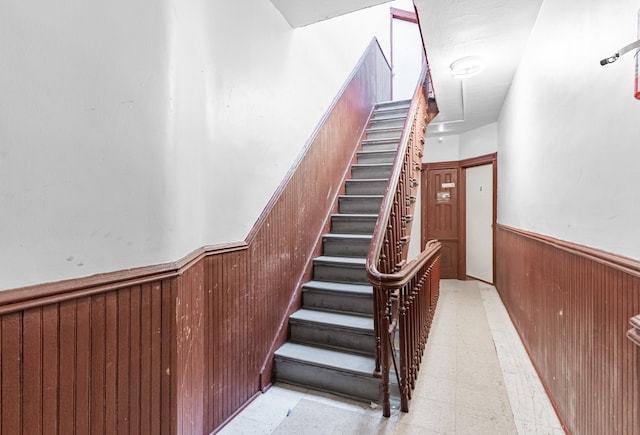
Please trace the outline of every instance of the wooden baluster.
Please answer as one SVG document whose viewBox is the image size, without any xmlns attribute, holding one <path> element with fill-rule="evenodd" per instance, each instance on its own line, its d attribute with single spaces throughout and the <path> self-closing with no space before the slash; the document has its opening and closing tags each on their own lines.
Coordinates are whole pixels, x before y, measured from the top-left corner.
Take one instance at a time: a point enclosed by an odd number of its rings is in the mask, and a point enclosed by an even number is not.
<svg viewBox="0 0 640 435">
<path fill-rule="evenodd" d="M 418 340 L 417 340 L 419 333 L 419 309 L 418 300 L 416 292 L 416 279 L 415 277 L 411 280 L 412 290 L 412 298 L 411 302 L 412 306 L 412 359 L 411 384 L 411 389 L 415 388 L 415 383 L 419 366 L 418 355 Z"/>
<path fill-rule="evenodd" d="M 383 253 L 381 257 L 382 262 L 381 262 L 379 270 L 383 273 L 388 273 L 391 269 L 390 264 L 392 260 L 391 252 L 390 248 L 391 242 L 388 231 L 387 230 L 384 240 L 382 249 Z"/>
<path fill-rule="evenodd" d="M 400 359 L 400 391 L 401 401 L 400 408 L 402 412 L 408 412 L 408 401 L 409 399 L 407 377 L 408 373 L 407 360 L 406 356 L 408 351 L 407 347 L 408 343 L 407 331 L 406 302 L 405 288 L 400 289 L 399 314 L 401 328 L 400 329 L 400 353 L 399 351 Z"/>
<path fill-rule="evenodd" d="M 382 310 L 380 319 L 382 328 L 380 337 L 381 339 L 381 367 L 382 379 L 381 383 L 383 407 L 383 416 L 390 417 L 391 412 L 390 403 L 389 378 L 390 367 L 389 366 L 390 348 L 389 337 L 390 321 L 391 305 L 388 291 L 384 290 L 380 292 L 380 293 L 385 302 L 383 305 L 384 309 Z"/>
<path fill-rule="evenodd" d="M 399 218 L 401 214 L 399 201 L 398 200 L 398 194 L 395 195 L 393 219 L 394 226 L 392 230 L 393 235 L 394 239 L 394 272 L 398 272 L 400 268 L 401 259 L 401 255 L 399 255 L 399 251 L 401 238 L 401 229 L 399 223 Z"/>
<path fill-rule="evenodd" d="M 406 372 L 408 386 L 411 386 L 411 381 L 414 361 L 413 360 L 413 326 L 412 305 L 411 280 L 407 285 L 406 290 L 407 292 L 405 304 L 406 308 L 406 314 L 407 320 L 406 324 L 407 334 L 407 347 L 405 356 L 407 360 L 407 374 Z"/>
<path fill-rule="evenodd" d="M 431 309 L 432 301 L 431 280 L 431 276 L 428 268 L 425 268 L 425 275 L 423 281 L 424 300 L 425 318 L 426 324 L 423 339 L 424 343 L 423 346 L 426 347 L 427 342 L 430 330 L 432 320 Z"/>
<path fill-rule="evenodd" d="M 410 397 L 409 390 L 410 386 L 411 370 L 412 360 L 411 356 L 412 348 L 412 338 L 410 297 L 409 284 L 404 288 L 405 294 L 403 303 L 405 320 L 403 325 L 405 332 L 405 345 L 404 352 L 402 356 L 404 360 L 404 373 L 403 371 L 404 380 L 403 381 L 406 389 L 405 393 L 407 398 L 407 410 L 408 408 L 408 400 Z"/>
<path fill-rule="evenodd" d="M 423 341 L 424 321 L 424 307 L 422 289 L 421 285 L 423 277 L 421 271 L 415 278 L 416 283 L 414 288 L 415 300 L 416 309 L 415 310 L 416 320 L 415 339 L 416 353 L 415 357 L 416 365 L 416 369 L 414 373 L 414 384 L 417 376 L 422 358 L 422 353 L 423 349 L 422 345 Z"/>
<path fill-rule="evenodd" d="M 421 309 L 423 318 L 422 319 L 421 335 L 420 340 L 421 349 L 424 350 L 427 341 L 429 330 L 430 321 L 429 317 L 430 299 L 429 278 L 428 269 L 423 267 L 423 270 L 421 274 L 420 288 L 421 296 Z"/>
<path fill-rule="evenodd" d="M 422 357 L 426 344 L 428 333 L 429 324 L 430 324 L 429 320 L 428 308 L 429 310 L 428 301 L 428 289 L 425 285 L 426 280 L 428 280 L 428 276 L 425 269 L 421 274 L 420 285 L 420 292 L 421 318 L 420 333 L 419 342 L 420 352 L 419 361 L 422 362 Z"/>
<path fill-rule="evenodd" d="M 381 306 L 384 306 L 384 304 L 380 304 L 380 300 L 382 297 L 383 289 L 379 286 L 373 286 L 373 300 L 374 326 L 375 348 L 375 361 L 374 376 L 378 377 L 382 377 L 381 370 L 381 329 L 380 320 L 382 313 L 380 312 Z"/>
<path fill-rule="evenodd" d="M 389 256 L 388 268 L 385 273 L 392 273 L 395 269 L 396 258 L 395 257 L 395 239 L 393 231 L 395 210 L 393 205 L 392 210 L 389 219 L 388 225 L 386 231 L 386 237 L 388 241 L 387 251 Z"/>
<path fill-rule="evenodd" d="M 426 346 L 427 340 L 428 339 L 431 321 L 431 296 L 430 277 L 428 271 L 425 269 L 422 280 L 423 304 L 424 316 L 424 320 L 425 324 L 422 335 L 422 344 L 423 350 Z"/>
<path fill-rule="evenodd" d="M 421 303 L 420 284 L 420 273 L 413 279 L 414 310 L 414 368 L 412 382 L 413 387 L 415 388 L 415 382 L 416 382 L 421 360 L 421 353 L 422 315 Z"/>
<path fill-rule="evenodd" d="M 413 290 L 412 279 L 409 283 L 407 290 L 407 310 L 410 316 L 407 327 L 409 328 L 408 332 L 409 338 L 409 347 L 407 355 L 408 359 L 409 372 L 407 374 L 407 381 L 413 389 L 413 374 L 415 363 L 415 359 L 413 354 L 415 350 L 415 318 L 414 305 L 415 301 L 413 295 Z"/>
<path fill-rule="evenodd" d="M 414 279 L 409 281 L 408 294 L 409 294 L 408 301 L 408 309 L 409 323 L 408 327 L 410 328 L 409 333 L 410 334 L 409 365 L 408 382 L 412 390 L 415 386 L 414 378 L 416 369 L 415 350 L 415 332 L 416 327 L 415 322 L 416 318 L 415 313 Z"/>
</svg>

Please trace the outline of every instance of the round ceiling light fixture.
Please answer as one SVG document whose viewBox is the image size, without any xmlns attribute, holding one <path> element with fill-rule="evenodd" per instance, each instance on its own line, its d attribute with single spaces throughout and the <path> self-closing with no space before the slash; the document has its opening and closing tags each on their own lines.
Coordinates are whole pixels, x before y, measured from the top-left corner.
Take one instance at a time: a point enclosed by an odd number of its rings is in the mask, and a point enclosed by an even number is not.
<svg viewBox="0 0 640 435">
<path fill-rule="evenodd" d="M 479 73 L 483 71 L 485 64 L 484 59 L 478 56 L 468 56 L 459 59 L 453 62 L 450 66 L 452 72 L 454 77 L 460 79 L 470 77 Z"/>
</svg>

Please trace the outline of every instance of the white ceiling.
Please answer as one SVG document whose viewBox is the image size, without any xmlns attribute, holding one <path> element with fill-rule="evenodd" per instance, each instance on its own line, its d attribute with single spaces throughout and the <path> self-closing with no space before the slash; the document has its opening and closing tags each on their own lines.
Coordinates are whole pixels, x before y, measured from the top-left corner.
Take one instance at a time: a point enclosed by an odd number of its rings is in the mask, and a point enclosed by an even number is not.
<svg viewBox="0 0 640 435">
<path fill-rule="evenodd" d="M 415 0 L 419 16 L 440 113 L 429 128 L 429 135 L 458 134 L 497 121 L 500 111 L 541 5 L 542 0 Z M 471 55 L 484 57 L 486 64 L 484 71 L 477 75 L 460 80 L 452 77 L 450 67 L 451 63 L 462 57 Z"/>
<path fill-rule="evenodd" d="M 503 103 L 543 0 L 414 0 L 418 13 L 440 113 L 428 128 L 428 136 L 443 136 L 461 133 L 497 121 Z M 271 0 L 293 27 L 298 27 L 385 2 L 378 0 L 323 0 L 311 2 L 296 0 Z M 461 80 L 452 77 L 449 65 L 457 59 L 470 55 L 483 57 L 487 63 L 484 71 L 478 75 Z"/>
<path fill-rule="evenodd" d="M 352 12 L 372 6 L 388 2 L 390 0 L 316 0 L 312 1 L 298 0 L 270 0 L 284 17 L 291 26 L 295 28 L 304 26 Z"/>
</svg>

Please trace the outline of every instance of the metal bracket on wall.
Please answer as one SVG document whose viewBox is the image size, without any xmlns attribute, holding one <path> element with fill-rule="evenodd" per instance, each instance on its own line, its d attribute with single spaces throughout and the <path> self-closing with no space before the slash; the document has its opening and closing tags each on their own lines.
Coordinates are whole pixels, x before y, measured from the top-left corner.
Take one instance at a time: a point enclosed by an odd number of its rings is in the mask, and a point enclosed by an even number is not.
<svg viewBox="0 0 640 435">
<path fill-rule="evenodd" d="M 640 40 L 631 43 L 625 46 L 619 50 L 613 55 L 604 59 L 600 60 L 600 64 L 603 66 L 607 65 L 616 61 L 619 57 L 632 50 L 640 48 Z"/>
</svg>

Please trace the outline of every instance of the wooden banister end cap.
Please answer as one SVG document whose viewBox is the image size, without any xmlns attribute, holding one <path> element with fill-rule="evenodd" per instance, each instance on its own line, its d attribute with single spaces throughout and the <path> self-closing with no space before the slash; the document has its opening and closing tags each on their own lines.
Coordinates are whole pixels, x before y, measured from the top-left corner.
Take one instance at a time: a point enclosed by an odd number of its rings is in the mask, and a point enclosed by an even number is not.
<svg viewBox="0 0 640 435">
<path fill-rule="evenodd" d="M 627 337 L 635 344 L 640 347 L 640 314 L 630 318 L 629 322 L 632 327 L 633 328 L 627 331 Z"/>
</svg>

